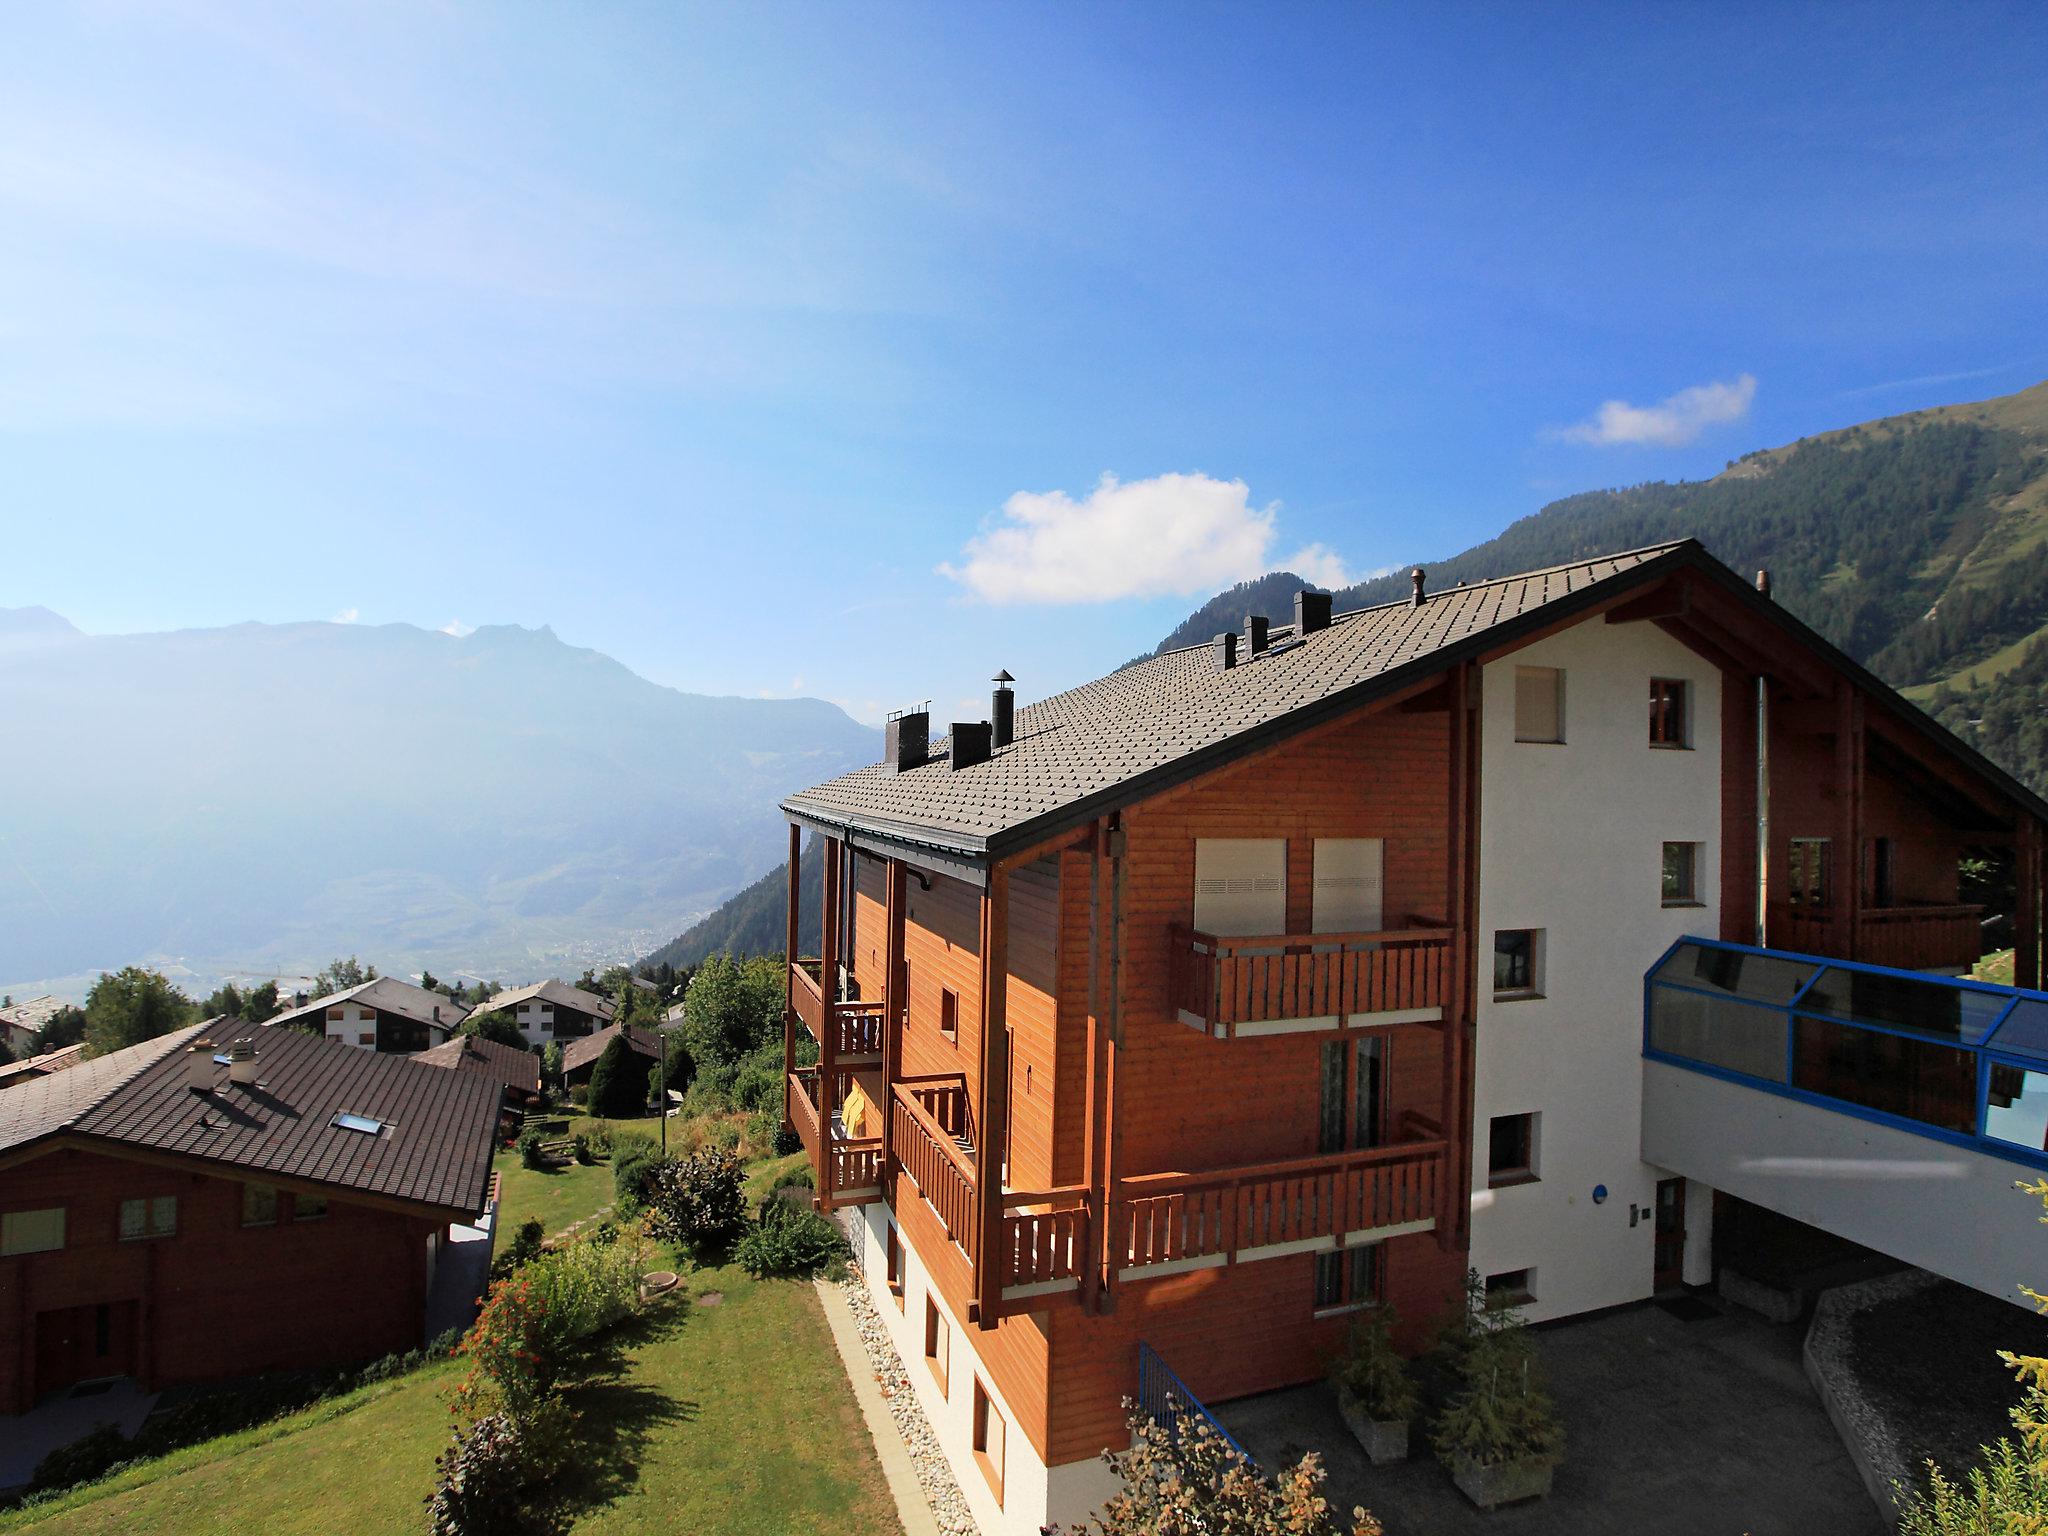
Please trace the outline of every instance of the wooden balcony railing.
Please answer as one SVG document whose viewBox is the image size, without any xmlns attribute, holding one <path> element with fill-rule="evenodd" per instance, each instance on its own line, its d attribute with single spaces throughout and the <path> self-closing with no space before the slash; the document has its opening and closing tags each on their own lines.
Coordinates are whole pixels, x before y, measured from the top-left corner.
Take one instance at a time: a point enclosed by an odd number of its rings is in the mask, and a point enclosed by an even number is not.
<svg viewBox="0 0 2048 1536">
<path fill-rule="evenodd" d="M 834 1202 L 857 1204 L 881 1198 L 882 1158 L 880 1136 L 852 1138 L 832 1134 L 822 1123 L 817 1098 L 818 1068 L 810 1067 L 789 1073 L 785 1083 L 785 1112 L 808 1153 L 820 1189 L 829 1191 Z M 843 1102 L 854 1075 L 840 1072 L 838 1102 Z"/>
<path fill-rule="evenodd" d="M 880 1000 L 828 1002 L 821 977 L 821 963 L 814 959 L 800 959 L 790 963 L 792 1006 L 821 1048 L 827 1045 L 828 1018 L 837 1060 L 857 1059 L 863 1063 L 879 1060 L 883 1050 L 884 1006 Z"/>
<path fill-rule="evenodd" d="M 1855 960 L 1898 969 L 1956 971 L 1972 968 L 1981 954 L 1982 907 L 1968 904 L 1930 904 L 1863 909 L 1859 916 L 1852 954 L 1843 955 L 1838 920 L 1829 909 L 1789 909 L 1781 947 L 1795 952 Z"/>
<path fill-rule="evenodd" d="M 894 1085 L 890 1107 L 892 1150 L 897 1163 L 940 1219 L 948 1235 L 973 1261 L 978 1245 L 974 1214 L 976 1173 L 973 1152 L 960 1145 L 962 1133 L 951 1125 L 966 1126 L 965 1091 L 957 1079 L 907 1079 Z"/>
<path fill-rule="evenodd" d="M 1044 1295 L 1077 1288 L 1090 1256 L 1087 1192 L 1083 1187 L 1069 1187 L 1042 1193 L 1006 1193 L 1005 1208 L 1000 1237 L 1001 1286 L 1006 1299 Z"/>
<path fill-rule="evenodd" d="M 797 959 L 790 962 L 790 995 L 793 1008 L 816 1040 L 822 1044 L 824 1040 L 825 996 L 819 973 L 820 961 Z"/>
<path fill-rule="evenodd" d="M 1170 998 L 1181 1019 L 1221 1038 L 1271 1031 L 1264 1026 L 1287 1023 L 1303 1028 L 1342 1028 L 1383 1014 L 1430 1016 L 1444 1007 L 1449 975 L 1450 929 L 1419 927 L 1364 933 L 1222 937 L 1176 925 L 1171 932 Z"/>
<path fill-rule="evenodd" d="M 1121 1271 L 1168 1265 L 1178 1269 L 1275 1256 L 1284 1251 L 1305 1251 L 1340 1236 L 1396 1227 L 1419 1231 L 1435 1226 L 1447 1144 L 1432 1140 L 1206 1172 L 1141 1175 L 1121 1180 L 1113 1207 L 1110 1255 Z"/>
</svg>

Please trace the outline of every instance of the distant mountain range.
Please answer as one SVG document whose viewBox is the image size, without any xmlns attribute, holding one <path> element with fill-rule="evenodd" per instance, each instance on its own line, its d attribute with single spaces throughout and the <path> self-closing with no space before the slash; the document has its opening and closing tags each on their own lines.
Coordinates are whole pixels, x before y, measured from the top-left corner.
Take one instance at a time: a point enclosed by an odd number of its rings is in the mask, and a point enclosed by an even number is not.
<svg viewBox="0 0 2048 1536">
<path fill-rule="evenodd" d="M 735 955 L 777 953 L 785 950 L 787 939 L 787 864 L 786 860 L 719 906 L 715 911 L 646 957 L 646 964 L 669 964 L 679 969 L 693 968 L 715 952 Z M 806 897 L 800 915 L 800 948 L 807 954 L 818 954 L 822 930 L 822 904 L 815 894 Z M 802 852 L 803 867 L 816 893 L 818 878 L 814 839 Z"/>
<path fill-rule="evenodd" d="M 512 983 L 641 953 L 755 877 L 785 847 L 779 797 L 874 757 L 874 734 L 825 701 L 703 697 L 652 684 L 603 654 L 563 644 L 548 628 L 487 627 L 462 639 L 405 625 L 265 624 L 90 638 L 47 609 L 0 610 L 0 987 L 59 980 L 146 959 L 200 985 L 224 974 L 310 971 L 338 954 L 357 954 L 384 969 L 474 973 Z"/>
<path fill-rule="evenodd" d="M 1432 589 L 1565 563 L 1582 557 L 1692 535 L 1740 573 L 1769 568 L 1776 599 L 2034 788 L 2048 795 L 2048 383 L 2010 396 L 1884 418 L 1749 454 L 1712 479 L 1587 492 L 1553 502 L 1483 544 L 1443 558 L 1416 551 Z M 784 943 L 783 872 L 777 869 L 658 953 L 682 965 L 716 949 L 778 951 Z M 1282 570 L 1239 584 L 1207 602 L 1160 641 L 1153 654 L 1203 643 L 1260 612 L 1276 623 L 1290 622 L 1299 576 Z M 1407 566 L 1336 593 L 1338 611 L 1403 599 L 1411 589 Z"/>
</svg>

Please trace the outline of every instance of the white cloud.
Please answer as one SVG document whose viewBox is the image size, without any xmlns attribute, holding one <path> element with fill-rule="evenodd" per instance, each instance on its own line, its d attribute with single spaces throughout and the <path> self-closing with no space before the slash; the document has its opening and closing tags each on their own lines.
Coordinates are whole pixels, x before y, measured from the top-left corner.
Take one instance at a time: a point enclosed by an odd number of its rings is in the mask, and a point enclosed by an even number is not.
<svg viewBox="0 0 2048 1536">
<path fill-rule="evenodd" d="M 351 606 L 340 610 L 332 616 L 331 622 L 339 624 L 354 624 L 359 617 L 359 608 Z"/>
<path fill-rule="evenodd" d="M 1001 604 L 1087 602 L 1210 591 L 1285 565 L 1321 585 L 1344 586 L 1351 580 L 1340 557 L 1315 543 L 1283 559 L 1274 557 L 1278 504 L 1254 507 L 1245 482 L 1174 472 L 1125 484 L 1107 472 L 1085 498 L 1077 501 L 1063 491 L 1014 493 L 1002 506 L 1002 521 L 967 541 L 960 564 L 944 563 L 937 569 L 985 601 Z"/>
<path fill-rule="evenodd" d="M 1588 420 L 1559 430 L 1556 435 L 1565 440 L 1602 446 L 1617 445 L 1683 446 L 1695 440 L 1706 427 L 1742 420 L 1750 410 L 1756 387 L 1755 376 L 1745 373 L 1731 382 L 1712 382 L 1683 389 L 1652 406 L 1638 406 L 1622 400 L 1606 400 Z"/>
<path fill-rule="evenodd" d="M 442 626 L 440 632 L 459 639 L 467 637 L 475 632 L 475 626 L 466 624 L 459 619 L 452 619 Z"/>
</svg>

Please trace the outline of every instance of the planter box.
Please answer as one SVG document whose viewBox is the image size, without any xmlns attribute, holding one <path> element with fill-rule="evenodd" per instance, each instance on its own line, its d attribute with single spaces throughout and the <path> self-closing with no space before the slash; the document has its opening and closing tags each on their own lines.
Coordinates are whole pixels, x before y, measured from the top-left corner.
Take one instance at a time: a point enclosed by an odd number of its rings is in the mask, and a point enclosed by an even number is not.
<svg viewBox="0 0 2048 1536">
<path fill-rule="evenodd" d="M 1451 1468 L 1454 1484 L 1477 1506 L 1489 1510 L 1504 1504 L 1545 1496 L 1551 1491 L 1554 1468 L 1554 1462 L 1510 1462 L 1484 1466 L 1459 1457 Z"/>
<path fill-rule="evenodd" d="M 1375 1467 L 1406 1461 L 1409 1444 L 1409 1425 L 1407 1420 L 1377 1420 L 1369 1418 L 1357 1401 L 1347 1392 L 1340 1390 L 1337 1397 L 1341 1417 Z"/>
</svg>

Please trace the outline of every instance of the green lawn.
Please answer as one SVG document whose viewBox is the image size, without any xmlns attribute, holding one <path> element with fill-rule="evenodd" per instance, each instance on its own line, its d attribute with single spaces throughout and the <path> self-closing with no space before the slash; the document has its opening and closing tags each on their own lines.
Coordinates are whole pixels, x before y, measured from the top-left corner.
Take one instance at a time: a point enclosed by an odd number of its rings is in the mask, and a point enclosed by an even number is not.
<svg viewBox="0 0 2048 1536">
<path fill-rule="evenodd" d="M 686 1271 L 684 1288 L 618 1329 L 570 1400 L 579 1420 L 573 1466 L 554 1485 L 567 1531 L 622 1536 L 688 1531 L 752 1536 L 816 1530 L 847 1536 L 900 1531 L 872 1446 L 810 1284 L 804 1281 L 758 1280 L 731 1265 Z M 146 1531 L 156 1536 L 325 1536 L 337 1529 L 380 1535 L 423 1530 L 423 1499 L 450 1423 L 446 1396 L 463 1367 L 449 1362 L 250 1431 L 180 1452 L 40 1509 L 0 1516 L 0 1532 L 33 1531 L 38 1536 L 81 1536 Z M 750 1169 L 750 1189 L 760 1194 L 801 1157 L 764 1160 Z M 550 1185 L 528 1214 L 547 1208 L 588 1215 Z M 603 1179 L 598 1205 L 610 1197 L 609 1170 L 599 1166 Z M 694 1303 L 714 1291 L 724 1299 L 712 1308 Z"/>
<path fill-rule="evenodd" d="M 500 1150 L 494 1164 L 502 1179 L 498 1233 L 500 1243 L 507 1242 L 526 1219 L 539 1218 L 550 1236 L 613 1201 L 612 1172 L 608 1161 L 548 1170 L 535 1170 L 522 1167 L 517 1150 Z M 658 1142 L 661 1123 L 651 1118 L 643 1121 L 615 1121 L 607 1123 L 619 1134 L 640 1134 Z M 567 1117 L 569 1135 L 600 1123 L 583 1116 Z"/>
<path fill-rule="evenodd" d="M 1978 980 L 2009 986 L 2014 985 L 2015 969 L 2015 952 L 2008 949 L 1983 956 L 1971 974 Z"/>
</svg>

